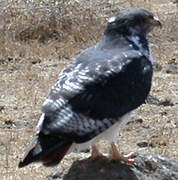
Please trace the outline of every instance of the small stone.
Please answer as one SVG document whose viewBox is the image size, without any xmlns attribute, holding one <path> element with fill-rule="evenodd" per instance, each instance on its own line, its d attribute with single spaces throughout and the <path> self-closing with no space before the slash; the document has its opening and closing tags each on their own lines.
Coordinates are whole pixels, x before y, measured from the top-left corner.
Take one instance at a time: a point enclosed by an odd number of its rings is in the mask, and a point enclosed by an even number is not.
<svg viewBox="0 0 178 180">
<path fill-rule="evenodd" d="M 166 69 L 166 73 L 171 74 L 178 74 L 178 66 L 174 64 L 169 64 Z"/>
<path fill-rule="evenodd" d="M 142 148 L 147 147 L 149 146 L 148 142 L 142 141 L 144 142 L 141 142 L 137 143 L 138 146 Z"/>
</svg>

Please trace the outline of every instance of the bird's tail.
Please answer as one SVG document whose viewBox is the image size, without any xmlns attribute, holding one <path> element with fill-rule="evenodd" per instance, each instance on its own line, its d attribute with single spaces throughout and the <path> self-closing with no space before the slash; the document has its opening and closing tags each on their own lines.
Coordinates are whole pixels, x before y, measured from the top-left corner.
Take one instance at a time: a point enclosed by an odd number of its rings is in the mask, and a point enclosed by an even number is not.
<svg viewBox="0 0 178 180">
<path fill-rule="evenodd" d="M 30 144 L 27 149 L 23 160 L 19 162 L 19 168 L 23 167 L 33 162 L 40 162 L 40 161 L 46 166 L 54 166 L 58 164 L 62 159 L 70 147 L 72 143 L 72 142 L 61 137 L 60 137 L 49 135 L 40 134 L 35 136 Z"/>
</svg>

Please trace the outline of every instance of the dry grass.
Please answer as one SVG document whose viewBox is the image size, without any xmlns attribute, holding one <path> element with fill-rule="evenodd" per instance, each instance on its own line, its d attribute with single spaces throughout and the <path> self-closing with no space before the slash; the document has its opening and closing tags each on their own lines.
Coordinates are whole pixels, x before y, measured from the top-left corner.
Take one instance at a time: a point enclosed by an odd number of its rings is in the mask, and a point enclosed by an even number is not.
<svg viewBox="0 0 178 180">
<path fill-rule="evenodd" d="M 48 174 L 52 170 L 43 167 L 37 164 L 19 170 L 17 166 L 20 159 L 23 155 L 25 148 L 31 139 L 34 131 L 34 128 L 40 115 L 40 107 L 43 101 L 50 89 L 51 85 L 55 82 L 57 75 L 62 68 L 72 57 L 83 49 L 98 41 L 102 33 L 108 17 L 120 9 L 131 7 L 144 7 L 149 9 L 158 15 L 163 23 L 163 29 L 154 31 L 150 38 L 157 67 L 161 67 L 161 71 L 155 72 L 152 90 L 151 94 L 155 97 L 162 101 L 170 99 L 173 106 L 169 105 L 144 105 L 135 112 L 134 117 L 143 120 L 139 122 L 130 123 L 119 136 L 119 144 L 122 148 L 121 151 L 149 151 L 166 155 L 174 159 L 178 159 L 178 137 L 177 133 L 178 129 L 178 94 L 177 90 L 178 80 L 177 74 L 166 74 L 164 70 L 169 63 L 178 64 L 177 58 L 178 54 L 177 48 L 178 46 L 178 18 L 176 5 L 167 0 L 161 1 L 154 0 L 120 1 L 116 0 L 110 1 L 105 0 L 101 1 L 96 1 L 92 0 L 79 2 L 70 0 L 55 1 L 36 1 L 32 3 L 26 3 L 22 0 L 13 1 L 8 0 L 1 3 L 0 22 L 0 125 L 0 172 L 2 179 L 7 180 L 33 179 L 38 180 Z M 145 142 L 149 145 L 144 148 L 140 148 L 136 143 Z M 101 149 L 106 150 L 101 142 Z"/>
</svg>

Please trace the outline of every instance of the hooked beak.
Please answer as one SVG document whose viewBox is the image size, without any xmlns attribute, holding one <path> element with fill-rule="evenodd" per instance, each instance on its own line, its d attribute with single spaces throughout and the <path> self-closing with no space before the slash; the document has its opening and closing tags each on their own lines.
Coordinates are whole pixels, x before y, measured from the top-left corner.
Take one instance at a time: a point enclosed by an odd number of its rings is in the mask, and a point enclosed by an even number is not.
<svg viewBox="0 0 178 180">
<path fill-rule="evenodd" d="M 153 25 L 156 26 L 160 26 L 158 27 L 162 28 L 162 25 L 159 19 L 157 18 L 159 17 L 154 17 L 153 20 Z"/>
</svg>

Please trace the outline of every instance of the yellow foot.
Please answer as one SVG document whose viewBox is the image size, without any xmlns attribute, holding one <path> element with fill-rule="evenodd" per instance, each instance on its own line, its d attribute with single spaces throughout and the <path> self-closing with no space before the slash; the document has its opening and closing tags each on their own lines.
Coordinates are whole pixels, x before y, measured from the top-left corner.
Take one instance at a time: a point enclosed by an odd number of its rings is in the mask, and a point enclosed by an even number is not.
<svg viewBox="0 0 178 180">
<path fill-rule="evenodd" d="M 113 143 L 111 143 L 111 150 L 110 148 L 111 157 L 109 157 L 110 162 L 111 161 L 113 160 L 117 160 L 124 161 L 126 163 L 130 164 L 134 164 L 134 160 L 131 158 L 133 158 L 137 155 L 136 154 L 132 152 L 127 155 L 122 155 L 119 153 L 117 148 L 115 144 Z"/>
<path fill-rule="evenodd" d="M 108 158 L 100 152 L 99 151 L 97 147 L 95 146 L 97 145 L 93 145 L 92 148 L 91 157 L 90 158 L 94 160 L 98 158 L 99 157 L 104 158 Z"/>
</svg>

